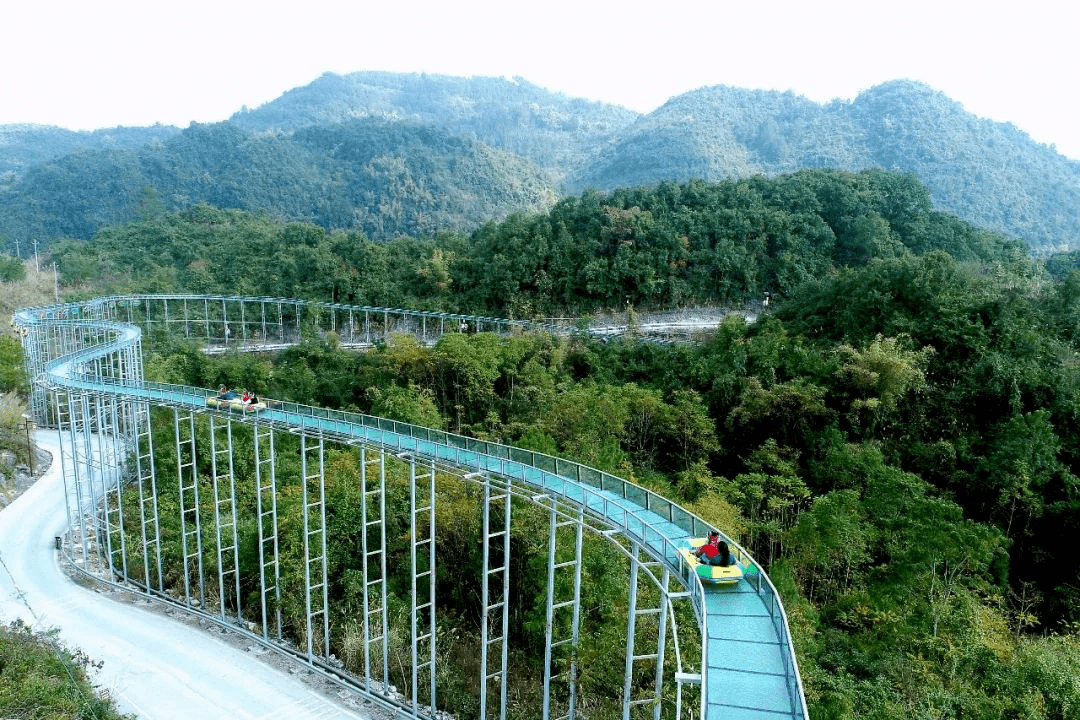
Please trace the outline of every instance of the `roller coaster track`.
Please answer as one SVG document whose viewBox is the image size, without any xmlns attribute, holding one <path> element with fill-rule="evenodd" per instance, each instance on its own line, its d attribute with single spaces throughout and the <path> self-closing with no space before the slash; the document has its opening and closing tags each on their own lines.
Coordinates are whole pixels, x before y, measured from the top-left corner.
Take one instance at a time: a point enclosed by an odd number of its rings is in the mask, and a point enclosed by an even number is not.
<svg viewBox="0 0 1080 720">
<path fill-rule="evenodd" d="M 776 590 L 756 561 L 728 537 L 746 573 L 736 586 L 706 589 L 679 553 L 711 528 L 700 518 L 645 488 L 598 470 L 540 453 L 380 418 L 291 403 L 276 403 L 256 414 L 208 409 L 212 390 L 148 382 L 143 377 L 142 334 L 163 332 L 197 341 L 205 348 L 257 349 L 296 343 L 306 335 L 334 335 L 345 345 L 370 345 L 407 332 L 430 344 L 447 332 L 574 332 L 572 328 L 480 317 L 328 304 L 277 298 L 148 295 L 116 297 L 21 310 L 15 315 L 32 381 L 32 408 L 38 424 L 58 427 L 63 452 L 75 470 L 66 480 L 70 560 L 89 574 L 92 565 L 106 568 L 105 579 L 228 626 L 407 717 L 431 717 L 439 670 L 436 581 L 436 556 L 437 478 L 448 474 L 471 484 L 482 499 L 483 566 L 478 678 L 479 718 L 507 716 L 511 542 L 511 515 L 524 504 L 539 506 L 549 517 L 542 718 L 586 716 L 577 680 L 583 596 L 583 533 L 602 539 L 629 569 L 624 670 L 619 698 L 623 717 L 734 719 L 807 718 L 807 711 L 786 617 Z M 341 647 L 341 618 L 331 618 L 325 452 L 331 446 L 355 449 L 362 469 L 362 621 L 358 625 L 362 672 L 347 672 L 331 650 Z M 409 477 L 410 565 L 413 579 L 404 629 L 388 610 L 386 512 L 389 466 Z M 289 577 L 278 561 L 283 522 L 276 508 L 286 465 L 276 446 L 298 443 L 301 516 L 304 569 Z M 245 433 L 254 447 L 253 517 L 242 516 L 234 435 Z M 390 636 L 407 638 L 411 674 L 402 693 L 390 686 Z M 158 503 L 165 455 L 180 506 L 173 517 Z M 172 417 L 171 439 L 151 432 L 151 412 Z M 240 524 L 258 549 L 258 561 L 242 560 Z M 162 552 L 167 527 L 175 527 L 182 557 Z M 166 588 L 165 575 L 183 575 L 183 590 Z M 291 600 L 292 619 L 282 619 Z"/>
</svg>

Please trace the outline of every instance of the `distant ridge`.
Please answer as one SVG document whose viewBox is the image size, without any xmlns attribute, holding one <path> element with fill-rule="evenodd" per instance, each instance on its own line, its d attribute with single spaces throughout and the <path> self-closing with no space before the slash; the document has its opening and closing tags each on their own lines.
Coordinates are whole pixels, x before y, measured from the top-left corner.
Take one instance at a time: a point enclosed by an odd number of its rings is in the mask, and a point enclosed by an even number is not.
<svg viewBox="0 0 1080 720">
<path fill-rule="evenodd" d="M 35 165 L 66 154 L 82 150 L 96 150 L 140 147 L 149 143 L 164 140 L 178 133 L 180 129 L 170 126 L 156 125 L 148 127 L 120 127 L 87 131 L 73 131 L 53 126 L 32 124 L 0 125 L 0 187 L 16 175 Z"/>
<path fill-rule="evenodd" d="M 285 92 L 281 97 L 254 110 L 234 114 L 230 121 L 249 130 L 294 130 L 312 125 L 334 124 L 358 118 L 373 117 L 391 121 L 400 120 L 433 125 L 523 156 L 557 177 L 564 175 L 568 166 L 576 166 L 588 161 L 599 147 L 611 142 L 640 115 L 622 107 L 570 97 L 540 88 L 523 79 L 480 77 L 464 78 L 441 75 L 359 72 L 346 75 L 325 74 L 308 85 Z"/>
<path fill-rule="evenodd" d="M 709 181 L 760 174 L 773 175 L 808 168 L 832 168 L 856 171 L 873 167 L 910 173 L 926 185 L 937 208 L 951 212 L 972 223 L 1023 239 L 1036 251 L 1080 244 L 1080 163 L 1061 156 L 1049 146 L 1036 143 L 1014 125 L 982 119 L 964 111 L 961 105 L 922 83 L 895 80 L 867 90 L 851 102 L 835 101 L 824 106 L 791 93 L 746 90 L 721 86 L 701 89 L 677 97 L 638 121 L 599 159 L 567 184 L 570 191 L 590 186 L 605 190 L 620 186 L 702 178 Z"/>
<path fill-rule="evenodd" d="M 44 241 L 57 236 L 88 238 L 100 227 L 137 218 L 154 196 L 165 211 L 206 203 L 321 224 L 362 229 L 377 238 L 400 234 L 423 235 L 443 229 L 468 230 L 514 211 L 544 209 L 560 195 L 701 178 L 709 181 L 826 167 L 854 171 L 875 167 L 912 174 L 929 189 L 935 206 L 973 223 L 1023 240 L 1036 252 L 1080 247 L 1080 164 L 1035 141 L 1014 126 L 975 117 L 943 94 L 919 82 L 900 80 L 879 85 L 848 101 L 819 104 L 795 94 L 715 86 L 679 95 L 648 115 L 551 92 L 520 79 L 364 72 L 345 75 L 326 74 L 260 107 L 240 111 L 226 122 L 180 129 L 159 126 L 78 133 L 37 126 L 0 126 L 0 235 L 8 239 L 32 233 Z"/>
</svg>

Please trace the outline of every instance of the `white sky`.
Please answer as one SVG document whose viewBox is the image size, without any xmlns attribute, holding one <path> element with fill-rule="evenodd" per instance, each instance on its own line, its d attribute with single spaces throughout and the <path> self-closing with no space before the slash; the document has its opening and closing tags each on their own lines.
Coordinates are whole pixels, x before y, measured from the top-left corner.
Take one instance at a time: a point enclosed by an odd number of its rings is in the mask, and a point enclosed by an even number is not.
<svg viewBox="0 0 1080 720">
<path fill-rule="evenodd" d="M 1064 0 L 935 0 L 906 0 L 889 4 L 846 0 L 709 1 L 573 0 L 521 3 L 502 0 L 196 0 L 166 3 L 146 0 L 9 0 L 0 11 L 0 123 L 42 123 L 77 129 L 220 121 L 245 105 L 254 108 L 329 71 L 342 74 L 365 70 L 521 77 L 550 90 L 649 112 L 677 94 L 708 85 L 793 91 L 817 102 L 846 98 L 885 81 L 904 78 L 922 81 L 982 117 L 1015 124 L 1038 142 L 1055 144 L 1061 153 L 1080 160 L 1080 127 L 1076 86 L 1080 5 Z"/>
</svg>

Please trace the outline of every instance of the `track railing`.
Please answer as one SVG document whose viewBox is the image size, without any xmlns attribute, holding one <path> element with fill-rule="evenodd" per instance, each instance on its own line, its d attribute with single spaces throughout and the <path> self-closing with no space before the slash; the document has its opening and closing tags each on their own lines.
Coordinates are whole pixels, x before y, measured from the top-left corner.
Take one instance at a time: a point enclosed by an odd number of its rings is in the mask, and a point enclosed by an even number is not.
<svg viewBox="0 0 1080 720">
<path fill-rule="evenodd" d="M 470 316 L 326 304 L 274 298 L 174 295 L 115 297 L 22 310 L 15 321 L 24 331 L 27 362 L 34 384 L 34 409 L 40 422 L 66 422 L 61 403 L 46 398 L 60 392 L 127 399 L 136 402 L 207 414 L 205 400 L 216 393 L 206 389 L 144 381 L 142 372 L 140 325 L 151 331 L 162 328 L 211 346 L 216 344 L 237 346 L 294 342 L 306 332 L 339 332 L 339 337 L 376 343 L 394 332 L 411 332 L 430 343 L 446 332 L 572 332 L 566 327 Z M 678 555 L 687 538 L 704 536 L 712 527 L 700 518 L 658 494 L 603 471 L 543 453 L 377 417 L 288 402 L 275 402 L 267 412 L 236 419 L 347 444 L 377 447 L 412 461 L 419 459 L 458 474 L 500 478 L 508 490 L 513 486 L 541 491 L 563 505 L 576 507 L 602 526 L 626 539 L 632 547 L 632 567 L 636 570 L 639 549 L 664 568 L 663 586 L 669 573 L 685 590 L 672 596 L 690 599 L 700 628 L 702 654 L 699 674 L 676 668 L 680 697 L 683 682 L 701 682 L 700 708 L 712 708 L 708 687 L 723 677 L 710 677 L 707 626 L 710 610 L 705 589 Z M 781 716 L 806 718 L 806 707 L 786 617 L 775 587 L 750 555 L 730 538 L 725 538 L 747 570 L 746 578 L 767 611 L 782 655 L 790 711 Z M 624 697 L 627 718 L 632 703 Z"/>
</svg>

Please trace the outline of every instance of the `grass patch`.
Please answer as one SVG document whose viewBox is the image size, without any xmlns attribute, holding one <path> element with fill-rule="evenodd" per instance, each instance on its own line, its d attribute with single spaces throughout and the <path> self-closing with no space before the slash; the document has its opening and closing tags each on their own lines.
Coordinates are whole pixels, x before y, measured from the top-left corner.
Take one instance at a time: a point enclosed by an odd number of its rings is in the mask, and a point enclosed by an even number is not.
<svg viewBox="0 0 1080 720">
<path fill-rule="evenodd" d="M 81 720 L 134 720 L 134 716 L 121 714 L 108 694 L 95 689 L 88 678 L 88 669 L 100 667 L 79 650 L 72 652 L 61 645 L 55 631 L 35 633 L 19 619 L 7 627 L 0 627 L 0 717 L 11 717 L 26 720 L 69 718 Z"/>
</svg>

